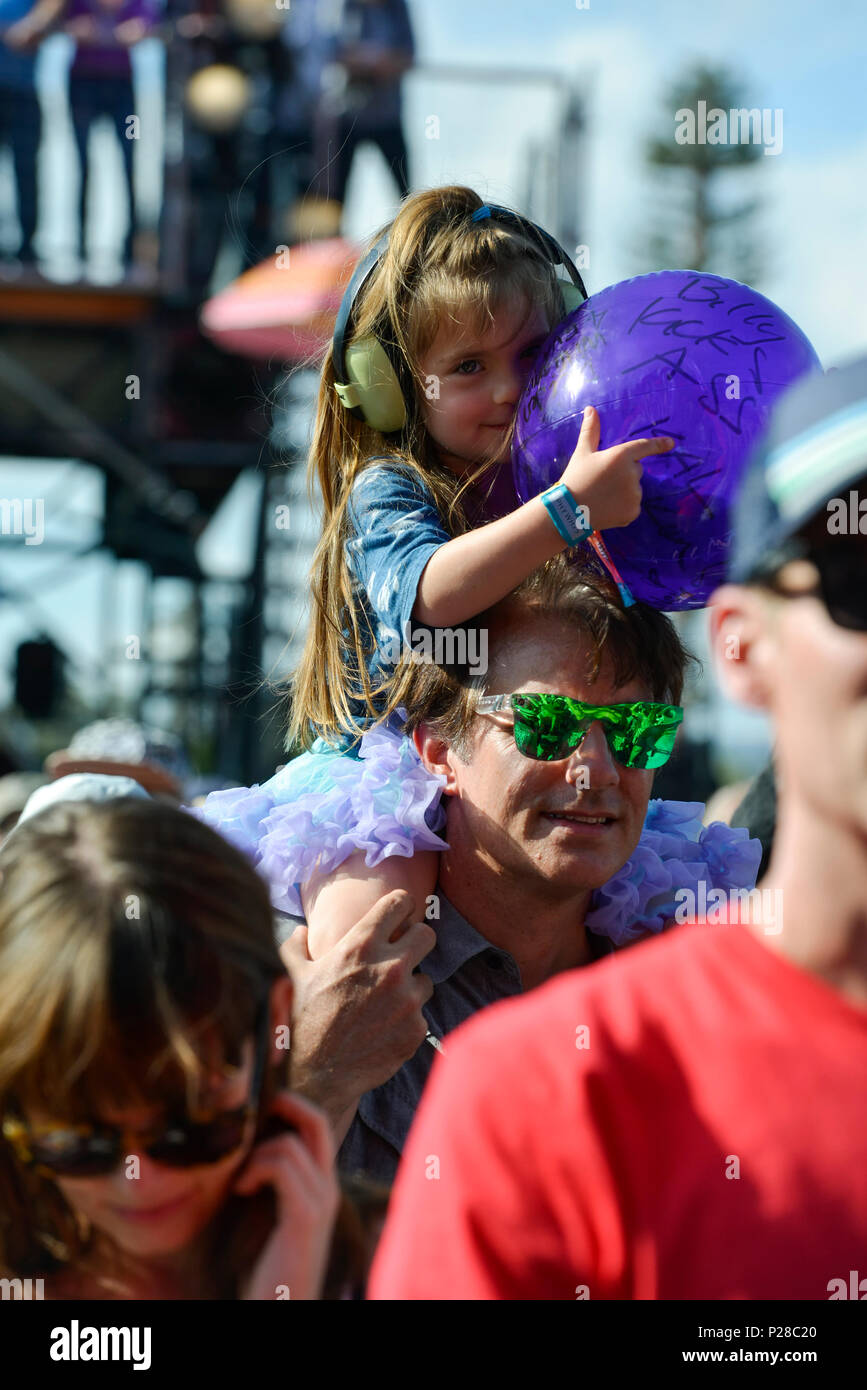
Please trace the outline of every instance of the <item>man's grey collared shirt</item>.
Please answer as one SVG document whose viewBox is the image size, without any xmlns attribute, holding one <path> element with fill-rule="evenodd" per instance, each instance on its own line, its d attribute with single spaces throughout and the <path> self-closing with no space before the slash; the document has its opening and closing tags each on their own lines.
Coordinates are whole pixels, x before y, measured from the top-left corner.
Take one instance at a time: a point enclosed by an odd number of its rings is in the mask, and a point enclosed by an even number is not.
<svg viewBox="0 0 867 1390">
<path fill-rule="evenodd" d="M 440 920 L 436 923 L 437 943 L 419 967 L 434 983 L 434 992 L 423 1010 L 431 1033 L 442 1039 L 483 1007 L 523 992 L 519 969 L 513 957 L 481 936 L 440 892 Z M 362 1174 L 387 1184 L 393 1181 L 404 1144 L 435 1057 L 435 1050 L 427 1040 L 388 1082 L 362 1095 L 357 1113 L 338 1154 L 338 1165 L 342 1173 Z M 594 960 L 612 952 L 611 941 L 587 931 L 587 938 Z"/>
</svg>

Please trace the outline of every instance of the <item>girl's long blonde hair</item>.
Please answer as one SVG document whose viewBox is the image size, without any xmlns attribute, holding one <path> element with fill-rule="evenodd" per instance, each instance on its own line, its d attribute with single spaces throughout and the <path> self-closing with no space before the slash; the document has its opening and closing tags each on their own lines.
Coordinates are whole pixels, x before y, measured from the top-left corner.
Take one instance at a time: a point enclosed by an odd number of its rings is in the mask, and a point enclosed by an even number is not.
<svg viewBox="0 0 867 1390">
<path fill-rule="evenodd" d="M 358 739 L 363 727 L 351 708 L 359 688 L 368 713 L 362 724 L 381 722 L 404 698 L 414 669 L 405 654 L 391 679 L 373 686 L 368 669 L 376 639 L 365 614 L 355 604 L 345 545 L 352 532 L 347 508 L 354 483 L 373 455 L 387 455 L 418 475 L 432 494 L 443 526 L 453 536 L 469 529 L 461 498 L 492 466 L 485 461 L 460 481 L 440 463 L 418 407 L 424 384 L 419 363 L 446 319 L 482 335 L 503 305 L 521 303 L 542 307 L 552 328 L 564 312 L 562 293 L 553 267 L 534 240 L 515 226 L 488 218 L 475 223 L 470 219 L 484 201 L 470 188 L 449 185 L 409 196 L 388 229 L 387 249 L 354 302 L 352 338 L 373 335 L 393 345 L 407 407 L 407 423 L 399 435 L 383 436 L 345 409 L 336 395 L 332 347 L 328 348 L 323 362 L 308 474 L 311 495 L 321 494 L 324 524 L 311 569 L 312 612 L 302 655 L 292 681 L 287 747 L 299 743 L 308 749 L 317 735 L 332 742 L 346 733 Z"/>
</svg>

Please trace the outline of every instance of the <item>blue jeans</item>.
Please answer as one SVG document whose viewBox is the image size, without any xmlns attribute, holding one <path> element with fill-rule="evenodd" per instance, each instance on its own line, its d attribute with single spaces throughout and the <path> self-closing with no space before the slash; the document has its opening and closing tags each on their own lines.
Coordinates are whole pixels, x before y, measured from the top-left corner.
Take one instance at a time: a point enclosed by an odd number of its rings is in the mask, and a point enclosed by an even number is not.
<svg viewBox="0 0 867 1390">
<path fill-rule="evenodd" d="M 32 243 L 37 224 L 37 157 L 42 131 L 42 114 L 35 88 L 10 88 L 0 88 L 0 144 L 7 144 L 11 149 L 17 194 L 18 216 L 22 231 L 22 240 L 18 254 L 23 259 L 33 259 Z"/>
<path fill-rule="evenodd" d="M 319 195 L 342 203 L 357 148 L 366 141 L 378 147 L 389 168 L 402 198 L 409 193 L 409 173 L 407 148 L 400 125 L 364 129 L 357 126 L 353 120 L 344 117 L 337 125 L 328 142 L 328 148 L 320 152 L 326 162 L 317 174 L 316 190 Z"/>
<path fill-rule="evenodd" d="M 108 117 L 114 125 L 123 156 L 129 207 L 129 223 L 123 246 L 122 258 L 125 265 L 129 265 L 132 258 L 132 245 L 137 222 L 133 177 L 133 153 L 134 141 L 126 137 L 127 118 L 136 112 L 132 81 L 130 75 L 94 76 L 77 75 L 72 72 L 69 83 L 69 95 L 74 132 L 80 160 L 81 178 L 79 205 L 79 234 L 81 255 L 85 253 L 86 204 L 89 172 L 87 154 L 88 138 L 92 124 L 102 117 Z"/>
</svg>

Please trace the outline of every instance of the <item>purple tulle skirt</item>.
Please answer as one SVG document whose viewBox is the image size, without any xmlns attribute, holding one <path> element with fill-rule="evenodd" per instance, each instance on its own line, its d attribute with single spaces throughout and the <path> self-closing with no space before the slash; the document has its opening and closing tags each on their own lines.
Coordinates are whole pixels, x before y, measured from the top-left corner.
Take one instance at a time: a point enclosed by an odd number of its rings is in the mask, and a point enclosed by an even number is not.
<svg viewBox="0 0 867 1390">
<path fill-rule="evenodd" d="M 312 751 L 300 754 L 263 785 L 212 792 L 196 813 L 250 856 L 270 884 L 273 907 L 294 916 L 304 915 L 299 890 L 313 873 L 331 873 L 353 853 L 363 849 L 367 866 L 374 867 L 392 855 L 410 857 L 415 851 L 448 849 L 440 834 L 446 818 L 440 802 L 444 778 L 427 771 L 410 739 L 401 732 L 395 720 L 366 732 L 356 752 L 338 751 L 318 740 Z"/>
<path fill-rule="evenodd" d="M 403 734 L 396 718 L 367 732 L 352 751 L 338 751 L 320 741 L 260 786 L 213 792 L 195 813 L 247 853 L 269 883 L 275 909 L 303 917 L 300 889 L 313 873 L 331 873 L 353 853 L 363 849 L 368 868 L 393 855 L 411 857 L 415 851 L 449 849 L 441 834 L 446 821 L 441 799 L 445 778 L 427 771 L 410 739 Z M 651 799 L 641 836 L 629 860 L 593 896 L 585 921 L 588 930 L 610 938 L 619 946 L 660 931 L 679 918 L 685 897 L 699 897 L 698 889 L 731 891 L 754 888 L 762 849 L 746 830 L 721 823 L 702 825 L 703 804 Z"/>
<path fill-rule="evenodd" d="M 690 901 L 698 902 L 702 883 L 706 894 L 714 891 L 731 892 L 754 889 L 762 852 L 760 840 L 750 838 L 748 829 L 719 822 L 703 825 L 704 803 L 651 799 L 638 845 L 622 868 L 604 885 L 594 893 L 584 922 L 588 930 L 609 937 L 618 947 L 660 931 L 682 918 L 681 912 Z"/>
</svg>

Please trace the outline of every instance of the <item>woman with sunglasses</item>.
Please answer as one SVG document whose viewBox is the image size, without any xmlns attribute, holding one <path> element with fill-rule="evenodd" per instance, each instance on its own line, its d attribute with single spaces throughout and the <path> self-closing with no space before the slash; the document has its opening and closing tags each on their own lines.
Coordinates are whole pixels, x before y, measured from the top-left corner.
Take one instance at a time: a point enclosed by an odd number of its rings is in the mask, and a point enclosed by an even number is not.
<svg viewBox="0 0 867 1390">
<path fill-rule="evenodd" d="M 331 1135 L 324 1115 L 286 1089 L 292 986 L 276 951 L 268 890 L 241 855 L 199 820 L 163 804 L 131 800 L 56 805 L 17 828 L 0 855 L 0 1276 L 43 1279 L 45 1298 L 186 1298 L 307 1299 L 320 1297 L 338 1202 Z"/>
</svg>

